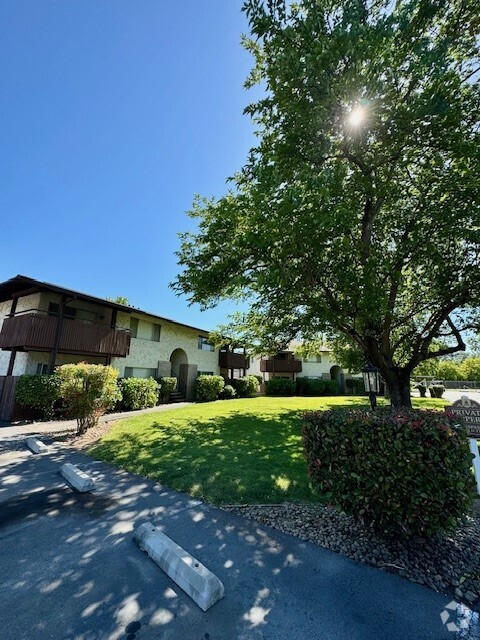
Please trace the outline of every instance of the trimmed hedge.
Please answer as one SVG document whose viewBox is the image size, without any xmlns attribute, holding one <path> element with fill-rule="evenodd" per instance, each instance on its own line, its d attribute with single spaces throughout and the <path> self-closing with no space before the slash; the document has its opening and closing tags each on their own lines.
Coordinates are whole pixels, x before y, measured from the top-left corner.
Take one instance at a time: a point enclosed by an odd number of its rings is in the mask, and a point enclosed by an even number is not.
<svg viewBox="0 0 480 640">
<path fill-rule="evenodd" d="M 216 400 L 226 384 L 222 376 L 210 375 L 199 375 L 196 380 L 196 398 L 198 402 L 207 402 Z"/>
<path fill-rule="evenodd" d="M 271 379 L 267 381 L 265 387 L 265 391 L 266 395 L 273 396 L 291 396 L 295 394 L 296 390 L 296 385 L 295 381 L 289 378 L 283 378 L 277 377 Z"/>
<path fill-rule="evenodd" d="M 337 380 L 324 380 L 325 390 L 323 395 L 327 396 L 334 395 L 338 395 L 339 393 L 338 385 L 336 381 Z"/>
<path fill-rule="evenodd" d="M 25 375 L 20 376 L 17 382 L 16 391 L 16 402 L 23 406 L 38 409 L 41 413 L 43 418 L 47 420 L 54 418 L 54 407 L 55 403 L 59 398 L 59 381 L 57 375 Z"/>
<path fill-rule="evenodd" d="M 353 394 L 358 395 L 362 395 L 366 394 L 364 382 L 362 378 L 347 378 L 345 382 L 347 387 Z"/>
<path fill-rule="evenodd" d="M 131 378 L 120 379 L 118 383 L 122 398 L 121 405 L 126 410 L 137 410 L 155 406 L 157 404 L 159 391 L 159 384 L 152 378 Z"/>
<path fill-rule="evenodd" d="M 319 378 L 297 377 L 296 382 L 296 394 L 302 396 L 320 396 L 324 394 L 325 390 L 325 382 L 323 379 Z"/>
<path fill-rule="evenodd" d="M 258 392 L 259 388 L 259 383 L 257 377 L 253 375 L 248 375 L 243 377 L 230 380 L 232 385 L 236 391 L 238 396 L 245 398 L 252 397 L 254 393 Z"/>
<path fill-rule="evenodd" d="M 307 396 L 323 396 L 338 395 L 338 386 L 336 380 L 327 380 L 319 378 L 298 377 L 296 380 L 296 395 Z"/>
<path fill-rule="evenodd" d="M 176 389 L 177 383 L 177 377 L 163 377 L 156 380 L 159 386 L 159 400 L 162 402 L 168 402 L 171 393 Z"/>
<path fill-rule="evenodd" d="M 305 413 L 303 427 L 303 446 L 310 476 L 314 484 L 322 493 L 326 493 L 339 508 L 381 531 L 407 536 L 418 535 L 430 536 L 442 529 L 453 528 L 461 517 L 470 510 L 475 492 L 468 441 L 465 429 L 458 427 L 458 419 L 446 412 L 408 410 L 393 412 L 388 409 L 380 409 L 374 412 L 363 410 L 339 410 Z"/>
</svg>

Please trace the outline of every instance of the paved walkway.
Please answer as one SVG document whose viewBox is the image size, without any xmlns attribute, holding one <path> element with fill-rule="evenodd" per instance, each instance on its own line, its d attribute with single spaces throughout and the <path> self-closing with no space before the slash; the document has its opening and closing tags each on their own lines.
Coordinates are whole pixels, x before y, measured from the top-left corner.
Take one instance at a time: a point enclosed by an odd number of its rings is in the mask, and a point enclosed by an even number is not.
<svg viewBox="0 0 480 640">
<path fill-rule="evenodd" d="M 462 396 L 466 395 L 471 399 L 476 401 L 480 403 L 480 390 L 460 389 L 456 389 L 454 390 L 445 390 L 444 397 L 450 401 L 453 402 L 460 399 Z"/>
<path fill-rule="evenodd" d="M 0 565 L 0 615 L 3 637 L 13 640 L 38 640 L 48 638 L 67 640 L 330 640 L 452 640 L 456 637 L 442 623 L 440 615 L 451 598 L 377 569 L 362 565 L 318 547 L 200 502 L 145 479 L 113 468 L 61 445 L 53 445 L 48 453 L 36 456 L 26 451 L 14 451 L 0 455 L 0 546 L 3 555 Z M 132 541 L 132 533 L 140 523 L 150 520 L 218 575 L 226 587 L 226 597 L 204 614 Z M 96 487 L 92 494 L 78 494 L 69 489 L 57 472 L 66 460 L 78 465 L 95 478 Z"/>
<path fill-rule="evenodd" d="M 59 420 L 52 421 L 25 423 L 11 425 L 7 423 L 0 423 L 0 438 L 29 435 L 36 435 L 60 433 L 70 431 L 75 432 L 77 428 L 76 420 Z M 100 417 L 99 422 L 101 424 L 136 416 L 164 411 L 188 406 L 193 403 L 185 402 L 180 403 L 164 404 L 155 407 L 135 411 L 111 413 L 106 414 Z"/>
</svg>

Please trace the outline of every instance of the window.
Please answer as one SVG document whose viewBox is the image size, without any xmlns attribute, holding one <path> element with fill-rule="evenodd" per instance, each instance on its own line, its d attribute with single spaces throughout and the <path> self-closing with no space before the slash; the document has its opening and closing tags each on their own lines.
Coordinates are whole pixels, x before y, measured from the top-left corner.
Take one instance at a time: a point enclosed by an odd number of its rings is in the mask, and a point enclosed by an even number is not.
<svg viewBox="0 0 480 640">
<path fill-rule="evenodd" d="M 139 321 L 137 318 L 131 317 L 130 320 L 130 325 L 131 337 L 136 338 L 138 334 L 138 329 Z"/>
<path fill-rule="evenodd" d="M 152 335 L 151 340 L 156 342 L 160 342 L 161 325 L 157 324 L 153 324 L 152 327 Z"/>
<path fill-rule="evenodd" d="M 315 355 L 311 355 L 307 358 L 304 361 L 307 363 L 321 363 L 322 361 L 322 356 L 319 354 Z"/>
<path fill-rule="evenodd" d="M 198 336 L 198 349 L 205 351 L 208 351 L 213 352 L 214 350 L 214 346 L 209 344 L 208 339 L 207 337 L 202 336 Z"/>
<path fill-rule="evenodd" d="M 36 375 L 44 375 L 48 373 L 48 364 L 37 363 Z"/>
<path fill-rule="evenodd" d="M 126 378 L 134 377 L 135 378 L 147 378 L 151 377 L 156 378 L 157 374 L 157 369 L 155 368 L 128 367 L 125 367 L 124 376 Z"/>
<path fill-rule="evenodd" d="M 214 372 L 212 371 L 198 371 L 197 376 L 197 377 L 201 375 L 209 375 L 213 376 L 214 374 Z"/>
<path fill-rule="evenodd" d="M 50 316 L 58 316 L 60 313 L 60 304 L 49 302 L 48 315 Z M 74 319 L 76 314 L 76 309 L 68 306 L 64 306 L 63 311 L 63 317 Z"/>
</svg>

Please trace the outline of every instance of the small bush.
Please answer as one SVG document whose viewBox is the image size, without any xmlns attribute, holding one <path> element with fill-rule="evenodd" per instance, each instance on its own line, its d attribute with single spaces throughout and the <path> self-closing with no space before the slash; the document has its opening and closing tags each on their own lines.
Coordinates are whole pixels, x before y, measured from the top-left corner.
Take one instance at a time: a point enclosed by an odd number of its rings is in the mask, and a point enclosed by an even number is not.
<svg viewBox="0 0 480 640">
<path fill-rule="evenodd" d="M 237 378 L 232 380 L 232 385 L 235 389 L 239 397 L 245 397 L 243 398 L 251 397 L 254 393 L 258 392 L 259 384 L 256 376 L 248 375 L 241 378 Z"/>
<path fill-rule="evenodd" d="M 432 398 L 442 398 L 445 391 L 445 386 L 443 385 L 437 384 L 439 385 L 431 385 L 429 388 L 430 394 Z"/>
<path fill-rule="evenodd" d="M 432 535 L 440 530 L 454 527 L 459 519 L 471 508 L 474 491 L 474 482 L 471 470 L 471 458 L 466 431 L 458 425 L 458 419 L 446 412 L 405 410 L 397 413 L 385 408 L 374 412 L 362 410 L 353 411 L 341 410 L 308 413 L 304 415 L 303 438 L 304 451 L 311 479 L 321 492 L 327 493 L 338 507 L 381 531 L 405 535 Z"/>
<path fill-rule="evenodd" d="M 177 383 L 177 377 L 163 377 L 156 380 L 159 386 L 159 400 L 162 402 L 168 402 L 171 393 L 176 389 Z"/>
<path fill-rule="evenodd" d="M 264 379 L 262 375 L 254 374 L 254 377 L 258 380 L 259 386 L 264 383 Z"/>
<path fill-rule="evenodd" d="M 41 413 L 43 418 L 47 420 L 54 418 L 54 406 L 59 397 L 59 381 L 56 375 L 23 375 L 18 378 L 16 389 L 16 401 L 23 406 L 38 409 Z"/>
<path fill-rule="evenodd" d="M 420 395 L 422 398 L 426 397 L 427 388 L 425 385 L 421 384 L 417 384 L 416 387 L 420 393 Z"/>
<path fill-rule="evenodd" d="M 198 402 L 207 402 L 216 400 L 225 385 L 224 377 L 212 375 L 200 375 L 196 381 L 196 398 Z"/>
<path fill-rule="evenodd" d="M 267 381 L 265 387 L 265 391 L 266 395 L 275 396 L 290 396 L 294 395 L 296 390 L 296 386 L 295 381 L 289 378 L 283 378 L 277 377 L 271 379 Z"/>
<path fill-rule="evenodd" d="M 303 396 L 320 396 L 324 394 L 325 390 L 325 382 L 323 379 L 319 378 L 297 377 L 296 382 L 296 394 Z"/>
<path fill-rule="evenodd" d="M 219 395 L 220 398 L 225 400 L 234 398 L 237 394 L 233 386 L 231 385 L 225 385 L 225 386 L 222 390 Z"/>
<path fill-rule="evenodd" d="M 71 418 L 77 418 L 77 430 L 79 434 L 84 433 L 89 427 L 93 426 L 98 422 L 98 418 L 122 398 L 117 383 L 118 371 L 111 366 L 98 365 L 83 363 L 68 364 L 58 367 L 56 371 L 59 381 L 60 395 L 64 400 L 66 409 Z"/>
<path fill-rule="evenodd" d="M 119 380 L 119 387 L 122 397 L 122 407 L 126 410 L 137 410 L 155 406 L 157 404 L 159 389 L 158 383 L 152 378 L 134 378 L 132 377 Z"/>
</svg>

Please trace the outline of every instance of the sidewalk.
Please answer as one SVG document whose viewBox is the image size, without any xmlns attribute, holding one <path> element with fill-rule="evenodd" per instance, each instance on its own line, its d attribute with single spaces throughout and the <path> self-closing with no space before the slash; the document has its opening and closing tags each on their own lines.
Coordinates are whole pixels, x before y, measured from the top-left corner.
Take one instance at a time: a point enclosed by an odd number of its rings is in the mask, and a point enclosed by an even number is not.
<svg viewBox="0 0 480 640">
<path fill-rule="evenodd" d="M 0 438 L 13 438 L 17 436 L 51 434 L 62 433 L 70 431 L 75 432 L 77 428 L 76 420 L 59 420 L 55 421 L 36 422 L 21 424 L 8 425 L 3 426 L 0 422 Z M 185 402 L 180 403 L 164 404 L 150 408 L 134 411 L 111 413 L 106 414 L 100 417 L 99 424 L 102 424 L 118 420 L 151 413 L 155 413 L 188 406 L 193 403 Z"/>
<path fill-rule="evenodd" d="M 454 640 L 455 636 L 442 623 L 440 616 L 451 598 L 388 573 L 355 562 L 317 546 L 257 524 L 91 458 L 65 447 L 53 445 L 48 453 L 35 456 L 24 450 L 0 455 L 0 544 L 3 552 L 0 567 L 0 615 L 4 637 L 14 640 L 42 640 L 46 637 L 65 640 L 178 640 L 393 640 Z M 151 521 L 217 575 L 225 585 L 226 597 L 204 613 L 132 542 L 133 530 L 145 521 Z M 91 494 L 78 494 L 69 489 L 57 472 L 66 461 L 76 464 L 94 477 L 97 486 Z"/>
</svg>

